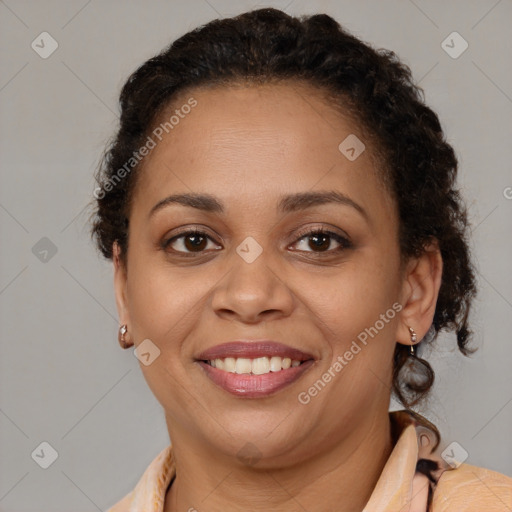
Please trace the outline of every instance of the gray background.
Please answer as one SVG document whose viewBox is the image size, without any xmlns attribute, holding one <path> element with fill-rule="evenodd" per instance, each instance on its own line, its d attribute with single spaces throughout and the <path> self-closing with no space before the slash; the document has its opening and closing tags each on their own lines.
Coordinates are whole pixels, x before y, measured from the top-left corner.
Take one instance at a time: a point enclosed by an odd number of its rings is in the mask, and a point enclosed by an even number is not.
<svg viewBox="0 0 512 512">
<path fill-rule="evenodd" d="M 434 393 L 423 411 L 443 432 L 443 447 L 456 440 L 469 454 L 467 462 L 512 475 L 512 374 L 510 367 L 512 348 L 512 257 L 512 148 L 511 0 L 437 1 L 277 1 L 266 4 L 229 0 L 149 1 L 0 1 L 0 29 L 2 72 L 0 80 L 0 148 L 2 160 L 0 199 L 1 258 L 0 279 L 1 372 L 0 377 L 0 511 L 103 511 L 132 489 L 149 463 L 169 443 L 163 412 L 144 381 L 136 357 L 117 346 L 117 315 L 113 292 L 112 265 L 97 254 L 88 236 L 88 204 L 94 187 L 93 173 L 107 139 L 117 124 L 117 97 L 122 83 L 135 68 L 181 34 L 218 16 L 229 16 L 267 4 L 294 14 L 327 12 L 360 37 L 378 46 L 393 49 L 411 68 L 425 90 L 427 102 L 439 113 L 449 141 L 454 144 L 460 159 L 460 184 L 469 204 L 480 292 L 474 311 L 475 343 L 482 348 L 469 360 L 456 351 L 454 336 L 443 336 L 431 358 L 437 377 Z M 42 59 L 30 46 L 42 31 L 48 31 L 60 46 L 48 59 Z M 440 43 L 455 30 L 470 44 L 467 50 L 455 60 L 444 51 Z M 30 455 L 45 440 L 58 452 L 58 459 L 45 471 Z M 49 246 L 49 239 L 58 252 L 41 252 Z"/>
</svg>

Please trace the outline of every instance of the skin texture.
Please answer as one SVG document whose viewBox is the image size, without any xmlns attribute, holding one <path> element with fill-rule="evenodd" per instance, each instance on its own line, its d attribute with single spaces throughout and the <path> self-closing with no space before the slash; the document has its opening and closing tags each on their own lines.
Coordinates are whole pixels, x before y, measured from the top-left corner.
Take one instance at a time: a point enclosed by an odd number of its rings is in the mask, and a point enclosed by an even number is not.
<svg viewBox="0 0 512 512">
<path fill-rule="evenodd" d="M 120 323 L 128 325 L 128 338 L 137 346 L 148 337 L 162 353 L 150 366 L 139 365 L 149 386 L 163 408 L 176 455 L 177 475 L 165 498 L 165 512 L 194 509 L 200 511 L 253 510 L 295 511 L 302 510 L 360 511 L 368 500 L 392 448 L 388 416 L 394 343 L 410 344 L 409 326 L 413 326 L 420 340 L 431 326 L 443 267 L 439 251 L 431 245 L 422 256 L 400 265 L 397 207 L 375 172 L 370 141 L 364 139 L 358 126 L 334 110 L 313 87 L 291 84 L 225 88 L 195 89 L 172 104 L 175 109 L 193 95 L 199 104 L 146 157 L 131 207 L 127 268 L 119 260 L 118 244 L 114 244 L 114 283 Z M 202 351 L 217 344 L 238 339 L 272 339 L 311 353 L 317 361 L 298 381 L 271 396 L 257 399 L 236 398 L 212 383 L 194 358 Z M 365 328 L 370 327 L 397 302 L 404 308 L 306 405 L 299 403 L 298 395 L 320 379 Z M 365 210 L 366 218 L 352 206 L 332 203 L 282 214 L 275 207 L 283 194 L 331 190 L 342 192 Z M 148 218 L 152 206 L 173 193 L 210 193 L 224 203 L 225 213 L 209 213 L 174 203 Z M 212 239 L 202 243 L 203 253 L 192 252 L 194 246 L 184 236 L 163 250 L 159 243 L 175 236 L 185 227 L 201 229 Z M 322 227 L 349 238 L 352 245 L 337 252 L 340 244 L 332 237 L 318 250 L 306 233 Z M 367 149 L 352 163 L 337 148 L 350 133 L 364 141 Z M 250 265 L 235 250 L 250 235 L 264 250 Z M 236 454 L 249 442 L 256 446 L 260 457 L 254 465 L 243 463 Z M 188 259 L 172 249 L 193 254 Z"/>
</svg>

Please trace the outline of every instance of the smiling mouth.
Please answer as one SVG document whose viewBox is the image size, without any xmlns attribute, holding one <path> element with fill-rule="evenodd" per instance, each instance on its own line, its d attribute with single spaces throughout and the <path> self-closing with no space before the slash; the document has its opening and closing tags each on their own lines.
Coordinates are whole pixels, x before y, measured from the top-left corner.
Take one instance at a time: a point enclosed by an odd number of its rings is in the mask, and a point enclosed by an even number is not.
<svg viewBox="0 0 512 512">
<path fill-rule="evenodd" d="M 315 359 L 313 355 L 293 347 L 271 340 L 238 340 L 232 342 L 222 343 L 209 348 L 196 357 L 196 363 L 201 367 L 204 376 L 219 387 L 233 395 L 243 398 L 262 398 L 270 396 L 287 387 L 302 377 L 315 363 Z"/>
<path fill-rule="evenodd" d="M 298 380 L 314 365 L 314 358 L 301 361 L 285 357 L 273 356 L 271 357 L 241 358 L 228 357 L 211 360 L 198 360 L 197 362 L 202 368 L 206 377 L 222 389 L 240 398 L 249 398 L 254 399 L 268 397 L 282 390 Z"/>
<path fill-rule="evenodd" d="M 275 373 L 292 368 L 298 367 L 306 361 L 295 360 L 288 357 L 271 356 L 273 357 L 241 358 L 228 357 L 224 358 L 218 358 L 210 360 L 203 360 L 203 362 L 219 370 L 229 373 L 252 375 L 262 375 L 270 373 Z"/>
</svg>

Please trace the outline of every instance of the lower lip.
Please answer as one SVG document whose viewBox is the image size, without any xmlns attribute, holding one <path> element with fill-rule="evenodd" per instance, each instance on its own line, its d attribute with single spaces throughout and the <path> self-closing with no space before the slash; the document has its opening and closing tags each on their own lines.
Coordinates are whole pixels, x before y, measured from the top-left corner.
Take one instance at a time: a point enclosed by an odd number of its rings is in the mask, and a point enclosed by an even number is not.
<svg viewBox="0 0 512 512">
<path fill-rule="evenodd" d="M 296 367 L 292 367 L 276 372 L 271 372 L 262 375 L 242 374 L 238 374 L 217 369 L 208 364 L 203 361 L 198 361 L 199 365 L 203 368 L 207 376 L 216 384 L 223 389 L 236 396 L 247 398 L 258 398 L 270 395 L 284 388 L 299 379 L 307 369 L 311 367 L 314 361 L 309 360 Z"/>
</svg>

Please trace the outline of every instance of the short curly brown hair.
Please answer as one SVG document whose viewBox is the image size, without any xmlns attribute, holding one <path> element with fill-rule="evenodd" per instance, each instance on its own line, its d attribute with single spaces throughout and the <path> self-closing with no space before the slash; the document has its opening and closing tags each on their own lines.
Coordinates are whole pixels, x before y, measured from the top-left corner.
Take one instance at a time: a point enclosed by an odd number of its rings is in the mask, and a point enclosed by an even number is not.
<svg viewBox="0 0 512 512">
<path fill-rule="evenodd" d="M 442 281 L 432 326 L 434 336 L 422 343 L 433 341 L 442 328 L 455 330 L 459 349 L 465 356 L 475 351 L 467 346 L 470 335 L 468 317 L 471 303 L 476 291 L 474 273 L 467 242 L 467 213 L 456 186 L 457 160 L 453 149 L 446 141 L 437 116 L 424 102 L 423 90 L 413 83 L 410 69 L 391 51 L 374 48 L 347 32 L 331 16 L 320 14 L 296 18 L 276 9 L 266 8 L 248 12 L 232 18 L 215 20 L 184 35 L 138 68 L 124 84 L 120 97 L 121 118 L 119 130 L 106 150 L 96 175 L 95 209 L 92 235 L 105 258 L 112 258 L 114 240 L 120 244 L 122 262 L 126 263 L 130 204 L 137 177 L 137 166 L 119 181 L 119 171 L 143 144 L 159 116 L 178 95 L 196 87 L 242 83 L 268 83 L 284 80 L 300 80 L 315 86 L 344 111 L 354 117 L 369 136 L 382 161 L 382 176 L 398 206 L 399 216 L 400 249 L 403 260 L 421 254 L 429 242 L 437 240 L 443 261 Z M 434 372 L 426 360 L 409 355 L 408 347 L 397 343 L 394 356 L 393 391 L 400 402 L 409 408 L 426 396 L 434 382 Z"/>
</svg>

